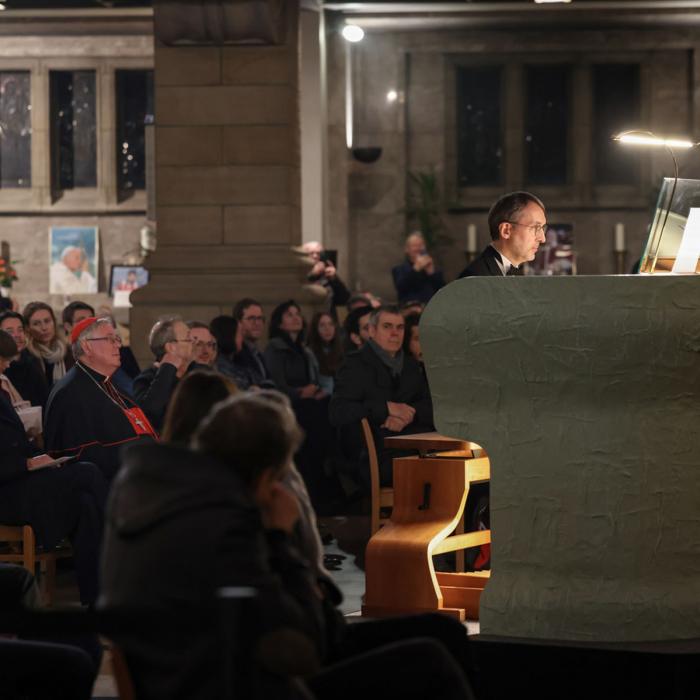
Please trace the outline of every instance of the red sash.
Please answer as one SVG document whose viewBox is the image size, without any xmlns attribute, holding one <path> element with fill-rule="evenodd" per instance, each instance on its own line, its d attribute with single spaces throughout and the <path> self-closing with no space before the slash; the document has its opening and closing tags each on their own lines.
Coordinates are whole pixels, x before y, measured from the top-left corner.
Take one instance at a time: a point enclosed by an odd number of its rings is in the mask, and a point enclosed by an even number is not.
<svg viewBox="0 0 700 700">
<path fill-rule="evenodd" d="M 122 409 L 124 414 L 127 418 L 132 426 L 136 435 L 149 435 L 158 440 L 158 435 L 146 417 L 141 408 L 134 406 L 135 407 Z"/>
</svg>

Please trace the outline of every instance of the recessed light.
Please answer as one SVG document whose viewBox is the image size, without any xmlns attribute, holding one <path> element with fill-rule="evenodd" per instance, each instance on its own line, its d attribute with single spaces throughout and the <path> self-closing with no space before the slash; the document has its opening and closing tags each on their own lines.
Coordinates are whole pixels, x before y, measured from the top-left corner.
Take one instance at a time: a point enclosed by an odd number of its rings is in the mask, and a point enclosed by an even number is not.
<svg viewBox="0 0 700 700">
<path fill-rule="evenodd" d="M 364 32 L 362 28 L 356 25 L 348 24 L 343 27 L 342 34 L 344 38 L 348 41 L 355 43 L 361 41 L 364 36 Z"/>
</svg>

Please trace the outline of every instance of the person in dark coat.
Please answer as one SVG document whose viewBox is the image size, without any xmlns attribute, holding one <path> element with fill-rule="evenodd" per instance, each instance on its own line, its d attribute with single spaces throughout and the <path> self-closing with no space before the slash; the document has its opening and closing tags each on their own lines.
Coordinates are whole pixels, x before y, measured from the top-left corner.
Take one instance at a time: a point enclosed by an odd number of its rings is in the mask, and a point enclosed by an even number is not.
<svg viewBox="0 0 700 700">
<path fill-rule="evenodd" d="M 140 374 L 140 369 L 131 348 L 125 345 L 120 345 L 120 366 L 110 379 L 118 389 L 130 397 L 133 397 L 133 380 Z M 71 337 L 73 326 L 86 318 L 95 316 L 94 308 L 85 302 L 77 300 L 68 304 L 62 311 L 62 318 L 63 328 L 67 338 Z M 66 349 L 65 362 L 67 372 L 75 363 L 70 344 Z M 118 326 L 112 317 L 114 327 Z"/>
<path fill-rule="evenodd" d="M 222 626 L 214 607 L 217 591 L 225 587 L 249 587 L 255 589 L 254 613 L 237 619 L 226 633 L 239 640 L 246 653 L 246 672 L 257 678 L 257 697 L 283 700 L 313 697 L 324 700 L 370 696 L 380 685 L 387 700 L 466 700 L 474 697 L 462 672 L 443 646 L 432 640 L 409 638 L 417 633 L 413 618 L 402 625 L 346 625 L 328 607 L 322 581 L 294 545 L 293 534 L 299 515 L 299 502 L 282 480 L 301 435 L 291 412 L 278 402 L 252 394 L 237 394 L 217 404 L 195 433 L 191 450 L 161 443 L 130 448 L 113 488 L 107 518 L 100 606 L 109 611 L 160 612 L 164 619 L 202 620 L 199 627 L 165 632 L 156 623 L 130 634 L 114 634 L 125 655 L 140 700 L 167 698 L 209 699 L 223 697 L 221 664 L 235 660 L 222 658 L 222 643 L 216 633 Z M 462 624 L 442 618 L 430 627 L 451 627 L 449 635 L 466 654 L 466 636 Z M 181 552 L 197 550 L 197 558 L 183 557 Z"/>
<path fill-rule="evenodd" d="M 199 368 L 206 369 L 204 365 L 199 365 L 192 360 L 193 346 L 190 329 L 179 316 L 160 318 L 153 327 L 149 335 L 149 345 L 156 361 L 152 366 L 142 372 L 134 381 L 134 397 L 156 430 L 161 430 L 170 399 L 177 384 L 186 372 Z"/>
<path fill-rule="evenodd" d="M 433 294 L 445 285 L 443 273 L 435 267 L 434 259 L 427 253 L 425 240 L 420 232 L 414 232 L 406 238 L 405 253 L 406 257 L 404 262 L 392 268 L 392 275 L 399 303 L 412 300 L 427 304 Z"/>
<path fill-rule="evenodd" d="M 107 483 L 99 470 L 92 464 L 83 462 L 58 465 L 47 454 L 39 454 L 28 439 L 23 425 L 5 391 L 0 390 L 0 522 L 4 525 L 32 525 L 38 544 L 50 551 L 64 538 L 69 537 L 74 546 L 77 578 L 82 604 L 95 603 L 97 593 L 97 566 L 107 490 Z M 16 351 L 16 346 L 12 338 L 4 331 L 0 331 L 0 375 Z"/>
<path fill-rule="evenodd" d="M 47 451 L 54 456 L 74 456 L 92 462 L 100 468 L 110 482 L 120 465 L 120 451 L 125 444 L 140 440 L 151 441 L 158 436 L 142 410 L 132 399 L 121 392 L 112 384 L 111 377 L 120 364 L 119 346 L 121 341 L 110 318 L 91 318 L 81 321 L 72 329 L 72 350 L 77 362 L 53 389 L 49 397 L 44 418 L 44 440 Z"/>
<path fill-rule="evenodd" d="M 275 388 L 259 345 L 263 337 L 265 329 L 265 318 L 262 307 L 259 302 L 251 298 L 243 298 L 234 305 L 232 314 L 237 323 L 237 331 L 240 335 L 242 342 L 240 349 L 236 354 L 236 364 L 244 368 L 251 376 L 252 385 L 264 388 Z"/>
<path fill-rule="evenodd" d="M 18 354 L 11 362 L 5 373 L 25 401 L 29 401 L 31 405 L 44 407 L 48 396 L 49 389 L 41 360 L 28 351 L 23 315 L 13 311 L 5 311 L 0 316 L 0 329 L 10 334 L 17 346 Z"/>
<path fill-rule="evenodd" d="M 334 438 L 328 418 L 329 395 L 321 387 L 318 363 L 313 353 L 304 343 L 304 320 L 299 306 L 292 299 L 274 308 L 270 321 L 270 340 L 264 352 L 265 363 L 277 389 L 289 397 L 298 420 L 307 436 L 295 460 L 305 481 L 314 506 L 317 510 L 327 505 L 330 499 L 340 495 L 338 483 L 326 476 L 327 461 L 334 450 Z"/>
<path fill-rule="evenodd" d="M 289 492 L 277 483 L 301 437 L 293 417 L 280 418 L 282 410 L 250 394 L 243 403 L 238 396 L 216 405 L 220 408 L 239 398 L 233 420 L 220 410 L 202 425 L 195 436 L 197 451 L 165 443 L 133 447 L 125 453 L 125 463 L 113 486 L 108 515 L 102 569 L 102 608 L 160 610 L 176 615 L 210 611 L 218 589 L 225 586 L 254 586 L 258 591 L 256 630 L 250 630 L 246 643 L 255 649 L 250 654 L 260 665 L 267 697 L 294 697 L 285 677 L 290 671 L 305 675 L 316 671 L 324 653 L 322 605 L 310 570 L 292 545 L 292 531 L 299 511 Z M 218 641 L 213 623 L 194 632 L 167 635 L 149 631 L 117 639 L 124 650 L 139 698 L 221 698 Z M 185 551 L 198 551 L 196 561 L 181 555 Z M 222 445 L 227 445 L 230 454 L 224 457 Z"/>
<path fill-rule="evenodd" d="M 336 385 L 330 405 L 330 421 L 337 428 L 356 428 L 363 418 L 367 418 L 374 433 L 380 465 L 381 485 L 392 485 L 391 452 L 383 447 L 384 437 L 391 435 L 433 431 L 432 403 L 426 379 L 415 359 L 402 350 L 405 321 L 397 307 L 383 306 L 373 312 L 370 321 L 370 338 L 360 351 L 348 355 L 336 378 Z M 359 476 L 368 485 L 368 474 L 366 470 Z"/>
<path fill-rule="evenodd" d="M 546 239 L 546 210 L 541 200 L 531 193 L 519 191 L 504 195 L 497 200 L 491 208 L 488 215 L 488 225 L 492 242 L 460 273 L 459 278 L 474 276 L 514 276 L 523 274 L 522 264 L 533 260 L 539 247 Z"/>
<path fill-rule="evenodd" d="M 223 374 L 231 378 L 239 389 L 246 390 L 258 385 L 256 381 L 263 381 L 261 374 L 257 372 L 254 364 L 241 357 L 243 344 L 240 334 L 240 325 L 234 316 L 220 315 L 211 320 L 210 330 L 218 345 L 218 352 L 215 363 L 215 368 Z"/>
</svg>

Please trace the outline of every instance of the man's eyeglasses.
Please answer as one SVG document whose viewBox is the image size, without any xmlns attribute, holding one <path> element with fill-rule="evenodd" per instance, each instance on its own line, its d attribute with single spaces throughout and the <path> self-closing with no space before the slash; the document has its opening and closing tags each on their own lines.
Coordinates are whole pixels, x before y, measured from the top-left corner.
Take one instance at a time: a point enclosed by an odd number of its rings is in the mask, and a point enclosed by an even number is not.
<svg viewBox="0 0 700 700">
<path fill-rule="evenodd" d="M 175 338 L 173 342 L 177 342 L 179 343 L 183 342 L 186 343 L 191 344 L 195 341 L 192 340 L 194 339 L 188 338 L 181 339 Z"/>
<path fill-rule="evenodd" d="M 546 236 L 548 229 L 548 224 L 538 224 L 538 223 L 526 225 L 519 222 L 505 221 L 507 223 L 518 226 L 522 226 L 526 228 L 535 236 L 541 234 L 544 236 Z"/>
<path fill-rule="evenodd" d="M 84 339 L 90 342 L 106 341 L 113 345 L 118 346 L 122 346 L 123 342 L 121 336 L 117 335 L 110 335 L 110 336 L 95 338 L 90 338 Z"/>
<path fill-rule="evenodd" d="M 261 315 L 259 316 L 253 316 L 243 317 L 242 321 L 248 321 L 261 323 L 265 321 L 265 316 Z"/>
<path fill-rule="evenodd" d="M 194 348 L 201 349 L 206 348 L 210 350 L 217 350 L 217 343 L 214 341 L 194 341 Z"/>
</svg>

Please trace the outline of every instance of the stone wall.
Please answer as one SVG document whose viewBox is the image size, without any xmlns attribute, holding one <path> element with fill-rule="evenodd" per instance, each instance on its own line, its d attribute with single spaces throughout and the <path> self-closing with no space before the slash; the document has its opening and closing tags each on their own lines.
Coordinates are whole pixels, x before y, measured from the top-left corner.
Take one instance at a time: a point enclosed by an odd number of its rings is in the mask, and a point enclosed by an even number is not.
<svg viewBox="0 0 700 700">
<path fill-rule="evenodd" d="M 140 229 L 145 223 L 145 214 L 141 213 L 126 215 L 91 215 L 82 213 L 70 216 L 35 216 L 30 214 L 0 217 L 0 239 L 9 241 L 12 257 L 19 261 L 16 267 L 20 278 L 12 290 L 12 296 L 17 299 L 21 308 L 31 300 L 47 301 L 58 312 L 75 297 L 49 294 L 49 230 L 55 226 L 97 226 L 99 235 L 99 259 L 98 294 L 79 295 L 81 299 L 96 307 L 112 303 L 108 293 L 111 264 L 125 264 L 131 255 L 139 252 Z M 118 310 L 119 319 L 125 321 L 129 318 L 125 310 Z"/>
<path fill-rule="evenodd" d="M 444 197 L 443 222 L 453 241 L 435 252 L 450 280 L 464 267 L 467 225 L 477 225 L 479 249 L 489 243 L 485 217 L 491 202 L 502 192 L 526 187 L 519 172 L 507 171 L 505 186 L 466 193 L 457 191 L 454 145 L 455 111 L 453 82 L 455 61 L 464 56 L 469 60 L 487 55 L 527 59 L 551 55 L 568 58 L 606 56 L 642 63 L 642 126 L 664 133 L 698 134 L 698 59 L 700 40 L 691 28 L 579 30 L 494 30 L 368 31 L 363 41 L 352 47 L 356 146 L 382 146 L 382 157 L 370 166 L 353 161 L 344 147 L 344 136 L 338 125 L 343 122 L 345 73 L 343 39 L 329 22 L 329 140 L 331 157 L 330 202 L 331 239 L 344 237 L 347 243 L 349 281 L 353 287 L 370 288 L 388 299 L 395 297 L 389 269 L 402 258 L 402 238 L 409 228 L 405 214 L 408 171 L 435 171 Z M 573 223 L 579 274 L 605 274 L 614 273 L 613 232 L 616 222 L 626 225 L 629 268 L 641 254 L 653 203 L 662 177 L 673 175 L 672 161 L 663 151 L 641 155 L 643 180 L 634 191 L 597 187 L 590 177 L 591 137 L 574 133 L 580 166 L 566 188 L 531 188 L 545 200 L 550 223 Z M 700 159 L 693 151 L 680 159 L 682 177 L 699 177 Z M 586 92 L 578 81 L 573 90 L 574 109 L 591 109 L 585 103 Z M 521 145 L 506 133 L 506 162 Z M 391 103 L 387 99 L 388 90 L 397 90 L 399 99 Z M 347 225 L 342 221 L 347 206 Z M 583 123 L 583 133 L 591 125 Z"/>
</svg>

